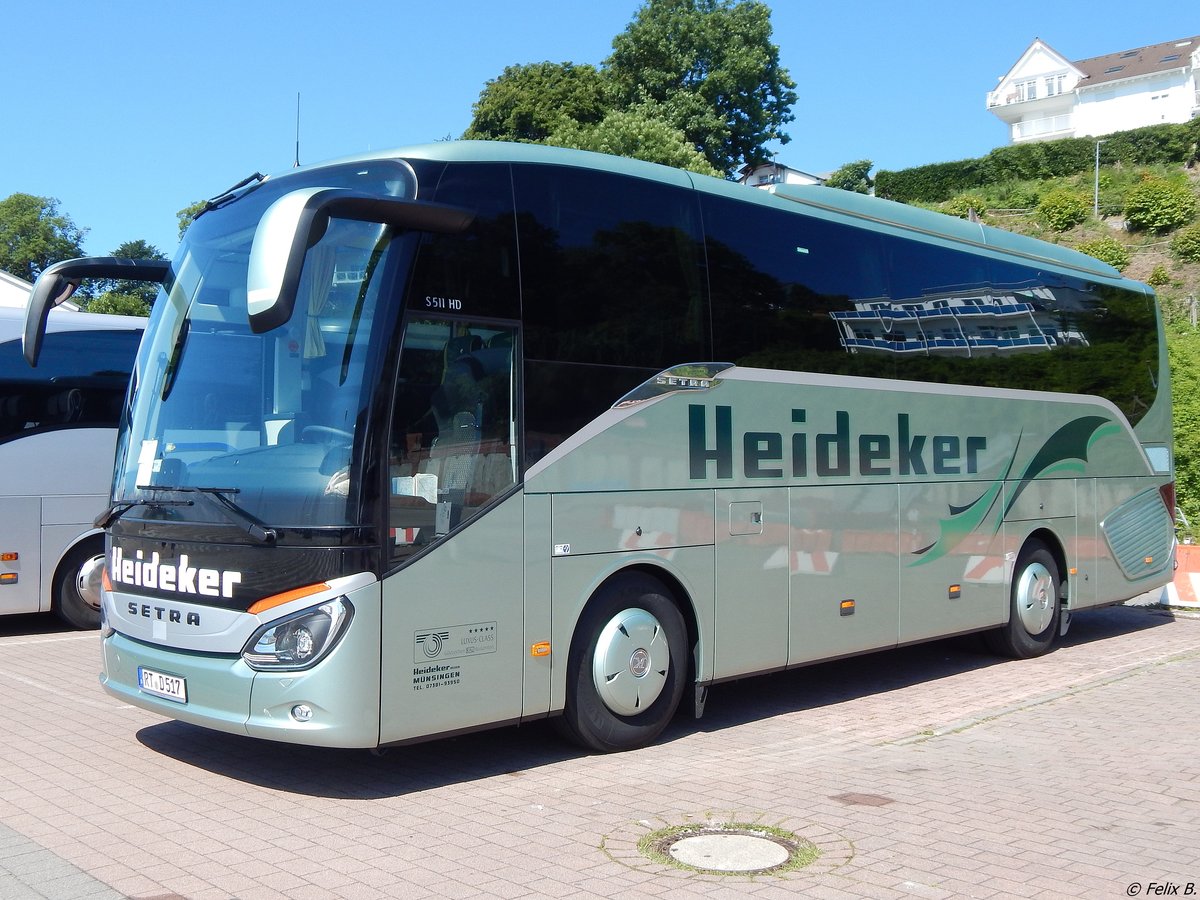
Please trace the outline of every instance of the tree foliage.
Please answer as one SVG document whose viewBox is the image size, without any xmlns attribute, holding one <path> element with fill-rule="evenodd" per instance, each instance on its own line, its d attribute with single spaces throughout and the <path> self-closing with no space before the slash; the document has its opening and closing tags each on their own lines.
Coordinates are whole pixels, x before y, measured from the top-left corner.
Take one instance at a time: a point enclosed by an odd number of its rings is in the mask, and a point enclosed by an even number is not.
<svg viewBox="0 0 1200 900">
<path fill-rule="evenodd" d="M 789 141 L 782 127 L 795 118 L 790 111 L 796 100 L 795 83 L 780 63 L 778 46 L 771 42 L 770 9 L 760 0 L 646 0 L 624 32 L 614 37 L 613 52 L 604 65 L 613 83 L 617 106 L 623 108 L 651 101 L 664 111 L 668 123 L 682 131 L 715 168 L 728 172 L 745 163 L 758 164 L 769 158 L 764 145 L 770 140 Z"/>
<path fill-rule="evenodd" d="M 55 263 L 83 255 L 82 242 L 87 230 L 77 226 L 65 213 L 60 212 L 58 199 L 15 193 L 0 202 L 0 269 L 31 282 L 35 280 L 42 270 Z"/>
<path fill-rule="evenodd" d="M 858 161 L 846 163 L 829 175 L 825 182 L 826 186 L 868 195 L 874 183 L 869 174 L 873 166 L 873 161 L 864 159 Z"/>
<path fill-rule="evenodd" d="M 588 150 L 658 163 L 702 174 L 721 177 L 724 173 L 713 167 L 705 157 L 688 142 L 682 132 L 668 124 L 649 107 L 641 106 L 625 111 L 612 111 L 596 125 L 584 125 L 571 121 L 565 121 L 549 136 L 547 143 L 557 146 Z"/>
<path fill-rule="evenodd" d="M 498 78 L 488 81 L 473 108 L 473 118 L 463 138 L 536 142 L 588 148 L 607 147 L 620 154 L 678 165 L 697 171 L 729 173 L 745 163 L 765 161 L 767 140 L 788 141 L 781 127 L 794 118 L 789 110 L 796 100 L 795 84 L 779 62 L 779 48 L 771 42 L 770 10 L 761 0 L 646 0 L 624 32 L 613 39 L 613 53 L 601 67 L 551 62 L 508 66 Z M 638 135 L 650 142 L 650 147 L 633 153 Z M 696 166 L 696 153 L 708 161 L 705 167 Z"/>
<path fill-rule="evenodd" d="M 607 79 L 595 66 L 547 62 L 506 67 L 498 78 L 488 81 L 473 109 L 472 121 L 462 137 L 469 139 L 544 142 L 555 129 L 566 121 L 585 126 L 598 124 L 611 109 Z"/>
<path fill-rule="evenodd" d="M 157 296 L 159 285 L 154 283 L 112 279 L 104 279 L 95 281 L 90 292 L 97 297 L 86 304 L 89 311 L 113 312 L 110 306 L 120 307 L 119 314 L 132 315 L 147 315 Z M 109 254 L 114 257 L 122 259 L 143 259 L 164 260 L 168 258 L 162 251 L 144 240 L 125 241 Z M 126 311 L 134 308 L 143 310 L 138 312 Z M 114 298 L 104 303 L 105 298 Z M 126 298 L 136 302 L 131 304 Z"/>
<path fill-rule="evenodd" d="M 89 302 L 85 308 L 87 312 L 119 315 L 140 316 L 149 316 L 151 304 L 146 302 L 141 296 L 116 292 L 105 292 Z"/>
<path fill-rule="evenodd" d="M 207 201 L 203 200 L 198 200 L 177 211 L 178 233 L 181 241 L 184 235 L 191 223 L 200 213 L 206 205 Z"/>
</svg>

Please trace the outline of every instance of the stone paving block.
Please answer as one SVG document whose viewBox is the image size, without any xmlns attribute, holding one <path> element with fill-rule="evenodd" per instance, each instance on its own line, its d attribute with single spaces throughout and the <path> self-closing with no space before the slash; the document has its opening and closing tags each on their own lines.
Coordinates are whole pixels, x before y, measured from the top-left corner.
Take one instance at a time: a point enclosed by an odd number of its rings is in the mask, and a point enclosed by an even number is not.
<svg viewBox="0 0 1200 900">
<path fill-rule="evenodd" d="M 715 687 L 706 720 L 675 722 L 658 746 L 597 758 L 556 743 L 546 723 L 394 750 L 385 757 L 266 744 L 167 721 L 113 702 L 97 688 L 95 636 L 6 634 L 0 621 L 0 694 L 22 712 L 0 741 L 0 899 L 30 889 L 5 864 L 32 851 L 36 874 L 62 864 L 59 884 L 96 887 L 112 896 L 223 898 L 522 896 L 586 897 L 793 896 L 1120 896 L 1132 880 L 1200 879 L 1200 774 L 1180 762 L 1181 749 L 1191 753 L 1200 706 L 1200 620 L 1120 607 L 1078 615 L 1064 646 L 1042 659 L 1020 662 L 985 657 L 971 641 L 946 641 Z M 817 845 L 823 856 L 805 873 L 737 879 L 658 869 L 636 851 L 643 821 L 667 824 L 746 815 L 783 823 Z M 52 670 L 64 674 L 54 687 L 4 673 Z M 606 850 L 620 844 L 628 849 L 621 859 Z"/>
</svg>

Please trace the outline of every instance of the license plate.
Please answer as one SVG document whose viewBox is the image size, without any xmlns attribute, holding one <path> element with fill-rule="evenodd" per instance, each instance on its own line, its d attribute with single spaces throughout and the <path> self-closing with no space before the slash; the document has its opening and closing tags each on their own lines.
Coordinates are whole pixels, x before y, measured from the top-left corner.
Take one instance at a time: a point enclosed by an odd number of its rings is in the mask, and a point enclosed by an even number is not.
<svg viewBox="0 0 1200 900">
<path fill-rule="evenodd" d="M 161 673 L 147 668 L 138 667 L 138 684 L 142 691 L 179 703 L 187 703 L 186 678 Z"/>
</svg>

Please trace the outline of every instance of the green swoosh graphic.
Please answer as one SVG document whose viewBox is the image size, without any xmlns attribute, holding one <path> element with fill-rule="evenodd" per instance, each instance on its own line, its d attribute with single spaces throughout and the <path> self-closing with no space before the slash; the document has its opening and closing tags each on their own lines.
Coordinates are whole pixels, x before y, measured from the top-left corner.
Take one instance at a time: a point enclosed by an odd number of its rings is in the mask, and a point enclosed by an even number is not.
<svg viewBox="0 0 1200 900">
<path fill-rule="evenodd" d="M 1018 485 L 996 521 L 995 533 L 1022 492 L 1040 475 L 1062 472 L 1082 473 L 1085 469 L 1089 450 L 1100 438 L 1121 432 L 1119 426 L 1104 417 L 1084 416 L 1067 423 L 1050 436 L 1025 467 Z M 1003 475 L 989 486 L 979 498 L 964 506 L 949 505 L 950 516 L 939 520 L 939 536 L 934 543 L 914 551 L 920 558 L 909 563 L 909 567 L 924 565 L 942 558 L 982 525 L 994 506 L 1015 462 L 1017 447 Z M 1021 444 L 1018 435 L 1017 448 Z"/>
</svg>

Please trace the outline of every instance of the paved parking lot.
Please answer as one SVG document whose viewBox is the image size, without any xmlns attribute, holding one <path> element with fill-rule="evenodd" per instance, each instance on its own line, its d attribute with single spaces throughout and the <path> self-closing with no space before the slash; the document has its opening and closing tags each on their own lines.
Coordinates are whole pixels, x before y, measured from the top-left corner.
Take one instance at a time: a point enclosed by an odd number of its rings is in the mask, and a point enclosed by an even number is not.
<svg viewBox="0 0 1200 900">
<path fill-rule="evenodd" d="M 747 896 L 762 897 L 1064 897 L 1185 896 L 1200 890 L 1200 618 L 1149 608 L 1118 607 L 1079 615 L 1064 646 L 1046 658 L 1025 662 L 998 661 L 971 639 L 947 641 L 715 687 L 702 721 L 678 720 L 655 747 L 615 756 L 586 756 L 559 741 L 546 723 L 393 750 L 385 756 L 264 744 L 168 721 L 113 701 L 97 687 L 97 634 L 61 631 L 47 618 L 0 619 L 0 898 L 514 897 Z M 695 823 L 749 823 L 790 832 L 820 852 L 805 868 L 757 876 L 704 874 L 647 857 L 638 842 L 653 831 Z"/>
</svg>

